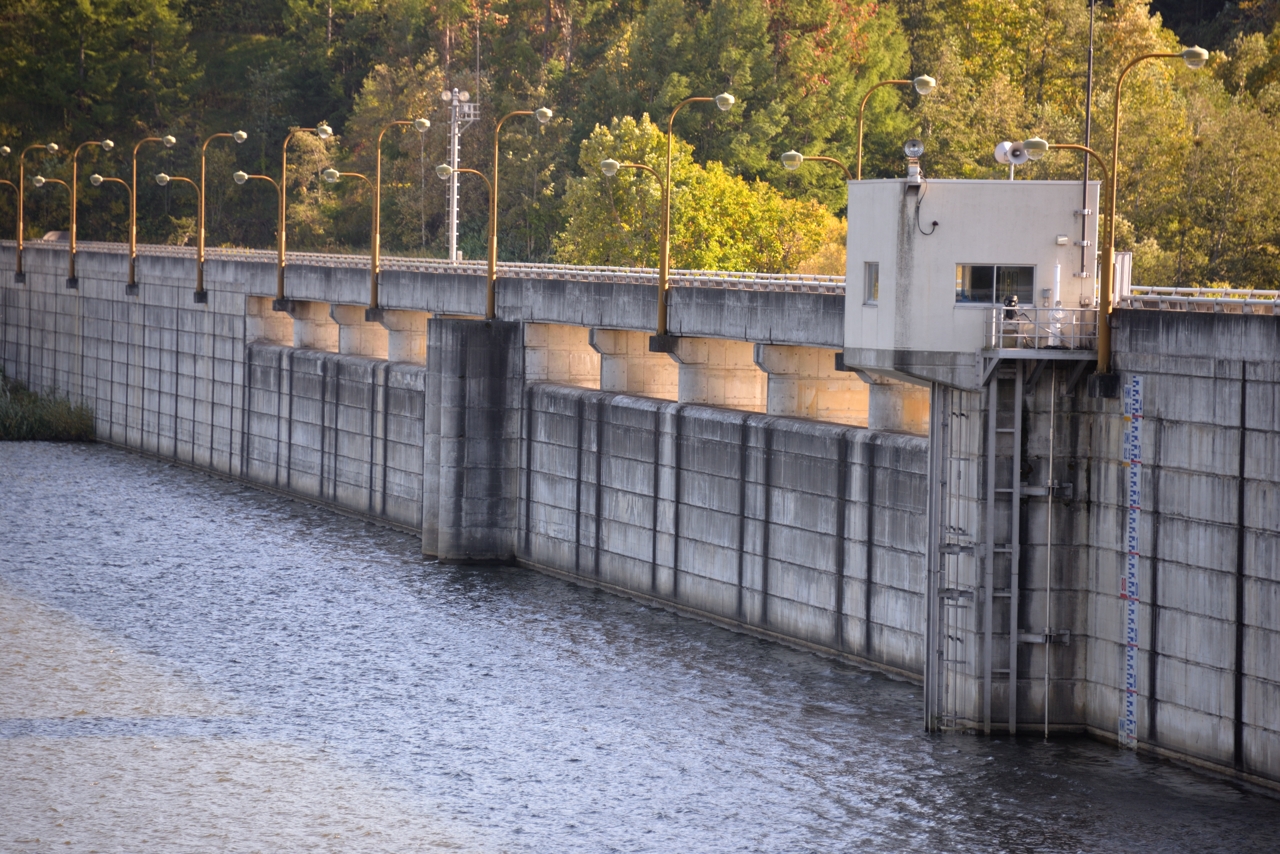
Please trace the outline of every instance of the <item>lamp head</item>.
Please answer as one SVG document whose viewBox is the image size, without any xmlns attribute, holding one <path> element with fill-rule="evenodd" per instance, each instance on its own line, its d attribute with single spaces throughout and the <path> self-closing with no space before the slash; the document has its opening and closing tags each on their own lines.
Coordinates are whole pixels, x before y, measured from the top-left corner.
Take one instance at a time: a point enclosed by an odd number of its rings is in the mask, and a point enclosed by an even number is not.
<svg viewBox="0 0 1280 854">
<path fill-rule="evenodd" d="M 620 162 L 610 158 L 602 161 L 600 165 L 601 170 L 606 177 L 611 177 L 615 176 L 621 167 Z"/>
<path fill-rule="evenodd" d="M 457 97 L 460 102 L 465 103 L 469 102 L 470 98 L 469 92 L 465 90 L 455 90 L 457 93 Z"/>
<path fill-rule="evenodd" d="M 537 121 L 541 124 L 546 124 L 553 118 L 553 111 L 545 106 L 536 110 L 534 114 Z"/>
<path fill-rule="evenodd" d="M 238 171 L 233 174 L 233 179 L 237 185 L 244 185 L 248 179 L 248 174 L 243 171 Z"/>
<path fill-rule="evenodd" d="M 913 86 L 917 92 L 922 95 L 928 95 L 936 88 L 937 84 L 936 79 L 928 75 L 921 75 L 913 79 Z"/>
<path fill-rule="evenodd" d="M 50 153 L 56 154 L 60 149 L 57 143 L 48 143 L 46 146 L 46 150 Z"/>
<path fill-rule="evenodd" d="M 447 164 L 441 164 L 436 167 L 436 173 L 439 178 L 443 180 L 447 180 L 452 175 L 454 170 Z"/>
<path fill-rule="evenodd" d="M 420 118 L 413 121 L 413 128 L 419 132 L 422 133 L 426 131 L 430 128 L 430 121 L 425 118 Z"/>
<path fill-rule="evenodd" d="M 33 184 L 38 188 L 44 187 L 46 180 L 42 175 L 36 175 L 33 179 Z"/>
<path fill-rule="evenodd" d="M 0 145 L 0 156 L 8 156 L 11 152 L 10 146 L 4 145 Z"/>
<path fill-rule="evenodd" d="M 918 159 L 923 155 L 924 151 L 923 143 L 918 139 L 914 138 L 907 141 L 904 145 L 903 150 L 906 157 L 913 159 Z"/>
<path fill-rule="evenodd" d="M 326 140 L 333 136 L 333 130 L 327 123 L 322 121 L 317 125 L 316 132 L 320 139 Z"/>
<path fill-rule="evenodd" d="M 103 178 L 100 174 L 94 173 L 96 174 L 91 175 L 89 179 L 91 184 L 95 187 L 99 187 L 103 182 Z"/>
<path fill-rule="evenodd" d="M 115 146 L 114 142 L 110 139 L 106 139 L 101 142 L 101 146 L 104 151 L 110 152 Z"/>
<path fill-rule="evenodd" d="M 171 177 L 165 173 L 160 173 L 156 175 L 156 181 L 161 187 L 166 186 L 171 182 Z"/>
<path fill-rule="evenodd" d="M 330 167 L 322 171 L 322 176 L 327 183 L 337 183 L 340 177 L 340 173 L 334 168 Z"/>
<path fill-rule="evenodd" d="M 1194 70 L 1202 68 L 1206 63 L 1209 57 L 1208 51 L 1202 48 L 1196 46 L 1182 50 L 1181 55 L 1187 67 Z"/>
<path fill-rule="evenodd" d="M 248 137 L 247 133 L 241 130 L 238 130 L 231 135 L 233 139 L 238 145 L 246 141 Z"/>
<path fill-rule="evenodd" d="M 727 93 L 723 93 L 715 97 L 714 102 L 718 109 L 722 111 L 728 111 L 733 107 L 736 101 L 735 97 L 731 94 Z"/>
<path fill-rule="evenodd" d="M 797 151 L 793 150 L 781 154 L 781 161 L 784 168 L 793 171 L 799 168 L 802 164 L 804 160 L 804 156 Z"/>
<path fill-rule="evenodd" d="M 1032 161 L 1037 161 L 1047 154 L 1049 147 L 1049 142 L 1038 137 L 1033 137 L 1022 142 L 1022 146 L 1028 157 Z"/>
<path fill-rule="evenodd" d="M 441 93 L 441 100 L 447 103 L 452 100 L 452 95 L 450 91 L 446 90 Z"/>
<path fill-rule="evenodd" d="M 174 136 L 170 135 L 165 135 L 162 140 L 163 143 L 166 148 L 171 148 L 175 145 L 177 140 Z"/>
</svg>

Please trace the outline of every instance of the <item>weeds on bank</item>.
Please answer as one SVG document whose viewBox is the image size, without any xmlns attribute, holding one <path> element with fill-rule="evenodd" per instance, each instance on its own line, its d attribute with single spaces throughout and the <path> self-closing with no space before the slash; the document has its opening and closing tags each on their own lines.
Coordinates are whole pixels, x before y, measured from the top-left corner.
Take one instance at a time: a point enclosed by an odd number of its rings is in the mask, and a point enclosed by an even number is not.
<svg viewBox="0 0 1280 854">
<path fill-rule="evenodd" d="M 85 442 L 94 440 L 94 422 L 92 410 L 88 406 L 72 404 L 67 397 L 58 395 L 55 390 L 42 394 L 28 390 L 22 383 L 8 378 L 0 369 L 0 440 L 23 441 L 78 441 Z"/>
</svg>

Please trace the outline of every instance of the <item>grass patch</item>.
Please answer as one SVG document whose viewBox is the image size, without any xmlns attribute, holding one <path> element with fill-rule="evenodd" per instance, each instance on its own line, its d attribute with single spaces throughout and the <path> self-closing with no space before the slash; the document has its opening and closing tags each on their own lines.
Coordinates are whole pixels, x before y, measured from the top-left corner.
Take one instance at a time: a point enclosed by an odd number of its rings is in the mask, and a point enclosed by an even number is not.
<svg viewBox="0 0 1280 854">
<path fill-rule="evenodd" d="M 56 390 L 43 394 L 30 391 L 22 384 L 5 376 L 0 369 L 0 440 L 21 441 L 67 441 L 90 442 L 95 438 L 93 411 L 88 406 L 72 404 L 67 397 L 59 395 Z"/>
</svg>

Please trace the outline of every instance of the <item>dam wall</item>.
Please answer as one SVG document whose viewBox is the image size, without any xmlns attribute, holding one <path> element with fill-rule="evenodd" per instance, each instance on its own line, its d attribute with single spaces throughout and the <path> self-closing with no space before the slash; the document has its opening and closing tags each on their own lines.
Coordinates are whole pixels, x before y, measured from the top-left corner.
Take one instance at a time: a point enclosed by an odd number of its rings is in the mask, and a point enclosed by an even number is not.
<svg viewBox="0 0 1280 854">
<path fill-rule="evenodd" d="M 5 373 L 39 389 L 57 389 L 94 407 L 98 438 L 413 532 L 442 560 L 504 560 L 922 682 L 938 666 L 959 729 L 983 727 L 983 655 L 990 664 L 991 731 L 998 734 L 1013 692 L 1019 733 L 1038 732 L 1048 707 L 1050 728 L 1116 739 L 1130 707 L 1138 748 L 1269 785 L 1280 783 L 1280 341 L 1275 317 L 1126 310 L 1115 312 L 1115 363 L 1125 386 L 1142 379 L 1137 546 L 1130 555 L 1127 428 L 1120 401 L 1090 398 L 1062 364 L 1028 372 L 1018 400 L 1004 379 L 1004 414 L 1020 409 L 1023 428 L 1015 437 L 1011 420 L 985 425 L 980 393 L 934 387 L 930 437 L 777 414 L 771 388 L 793 375 L 792 398 L 819 381 L 800 372 L 839 345 L 823 321 L 789 333 L 794 318 L 829 307 L 829 296 L 676 291 L 672 326 L 687 332 L 674 353 L 651 353 L 640 330 L 650 308 L 643 285 L 611 285 L 589 300 L 590 282 L 500 281 L 499 321 L 483 322 L 483 280 L 475 276 L 387 276 L 393 316 L 371 323 L 363 312 L 367 272 L 292 268 L 289 312 L 273 312 L 274 265 L 232 260 L 207 263 L 208 304 L 191 302 L 191 259 L 140 256 L 138 297 L 125 296 L 127 257 L 110 251 L 80 254 L 78 291 L 65 288 L 66 248 L 28 248 L 26 283 L 12 283 L 13 250 L 0 247 L 0 355 Z M 1002 563 L 988 574 L 980 550 L 959 542 L 981 528 L 983 495 L 1016 477 L 1027 487 L 1019 511 L 1019 573 Z M 686 397 L 687 388 L 758 389 L 767 366 L 770 395 L 733 409 Z M 982 457 L 989 434 L 1004 444 L 991 483 Z M 854 393 L 841 377 L 823 377 L 834 402 Z M 953 543 L 929 542 L 936 514 Z M 1125 570 L 1136 558 L 1136 593 L 1126 594 Z M 937 490 L 944 479 L 955 501 L 941 509 Z M 1009 616 L 1009 578 L 1017 579 L 1018 605 Z M 983 607 L 994 598 L 988 649 Z M 842 411 L 866 413 L 866 392 Z M 940 617 L 944 598 L 958 607 Z"/>
</svg>

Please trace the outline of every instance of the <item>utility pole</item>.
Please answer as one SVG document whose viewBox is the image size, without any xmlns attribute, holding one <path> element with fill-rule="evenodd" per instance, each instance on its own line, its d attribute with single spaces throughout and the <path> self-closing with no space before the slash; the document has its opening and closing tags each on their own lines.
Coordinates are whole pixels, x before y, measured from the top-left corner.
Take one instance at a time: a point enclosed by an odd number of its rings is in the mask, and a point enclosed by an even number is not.
<svg viewBox="0 0 1280 854">
<path fill-rule="evenodd" d="M 450 261 L 461 260 L 457 247 L 458 225 L 458 180 L 460 136 L 465 129 L 479 118 L 479 109 L 477 105 L 470 102 L 470 95 L 467 91 L 454 88 L 441 94 L 442 100 L 450 104 L 450 124 L 448 162 L 453 171 L 448 180 L 448 225 L 449 233 L 448 256 Z"/>
</svg>

